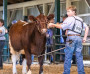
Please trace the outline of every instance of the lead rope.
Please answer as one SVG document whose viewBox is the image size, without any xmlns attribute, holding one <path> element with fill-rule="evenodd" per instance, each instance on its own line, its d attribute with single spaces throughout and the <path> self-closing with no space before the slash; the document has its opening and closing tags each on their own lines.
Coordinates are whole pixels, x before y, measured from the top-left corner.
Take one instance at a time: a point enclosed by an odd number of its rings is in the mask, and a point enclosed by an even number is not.
<svg viewBox="0 0 90 74">
<path fill-rule="evenodd" d="M 57 51 L 65 49 L 67 47 L 62 47 L 64 48 L 57 49 L 53 51 L 40 55 L 37 57 L 45 56 L 46 54 L 50 54 Z M 66 41 L 72 43 L 74 41 Z M 90 39 L 89 39 L 85 41 L 90 41 Z"/>
<path fill-rule="evenodd" d="M 65 49 L 67 47 L 65 47 L 58 49 L 47 53 L 45 54 L 39 55 L 38 57 L 44 56 L 44 55 L 53 53 L 54 52 Z"/>
</svg>

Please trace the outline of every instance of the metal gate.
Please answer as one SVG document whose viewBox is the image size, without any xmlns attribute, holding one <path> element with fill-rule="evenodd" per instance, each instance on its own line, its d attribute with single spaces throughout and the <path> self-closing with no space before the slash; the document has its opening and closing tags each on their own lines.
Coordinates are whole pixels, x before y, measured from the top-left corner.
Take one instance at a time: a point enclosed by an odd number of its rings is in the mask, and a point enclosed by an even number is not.
<svg viewBox="0 0 90 74">
<path fill-rule="evenodd" d="M 4 62 L 8 63 L 10 58 L 9 45 L 9 37 L 7 32 L 5 35 L 6 39 L 4 48 L 3 49 L 3 56 L 2 54 L 3 58 L 3 62 Z"/>
</svg>

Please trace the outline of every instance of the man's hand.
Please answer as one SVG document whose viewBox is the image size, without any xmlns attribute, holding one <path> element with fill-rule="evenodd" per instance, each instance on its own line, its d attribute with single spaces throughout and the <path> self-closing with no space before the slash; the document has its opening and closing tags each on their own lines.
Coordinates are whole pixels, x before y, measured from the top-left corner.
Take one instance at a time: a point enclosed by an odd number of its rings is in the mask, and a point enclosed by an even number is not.
<svg viewBox="0 0 90 74">
<path fill-rule="evenodd" d="M 46 34 L 47 39 L 49 36 L 49 34 Z"/>
<path fill-rule="evenodd" d="M 85 34 L 83 40 L 83 42 L 86 42 L 87 37 L 89 29 L 89 28 L 88 25 L 85 29 Z"/>
<path fill-rule="evenodd" d="M 84 44 L 86 42 L 86 38 L 84 36 L 83 41 Z"/>
<path fill-rule="evenodd" d="M 54 28 L 55 27 L 54 23 L 49 23 L 48 26 L 48 28 Z"/>
<path fill-rule="evenodd" d="M 59 24 L 60 23 L 55 24 L 53 23 L 49 23 L 48 26 L 48 28 L 57 28 L 62 29 L 61 23 Z"/>
</svg>

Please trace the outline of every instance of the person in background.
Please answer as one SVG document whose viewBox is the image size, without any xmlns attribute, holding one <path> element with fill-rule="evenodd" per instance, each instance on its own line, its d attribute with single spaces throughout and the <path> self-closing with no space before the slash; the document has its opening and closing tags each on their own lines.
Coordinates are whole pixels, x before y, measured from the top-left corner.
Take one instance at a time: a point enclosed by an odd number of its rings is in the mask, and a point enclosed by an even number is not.
<svg viewBox="0 0 90 74">
<path fill-rule="evenodd" d="M 46 41 L 47 47 L 47 53 L 52 51 L 52 47 L 53 41 L 52 36 L 53 34 L 52 29 L 48 29 L 47 32 L 46 36 L 47 38 L 47 43 Z M 50 54 L 47 56 L 50 62 L 53 62 L 53 56 L 54 55 Z"/>
<path fill-rule="evenodd" d="M 60 50 L 60 53 L 63 53 L 61 54 L 60 55 L 60 62 L 64 62 L 65 58 L 64 50 Z M 65 44 L 67 42 L 65 42 L 67 37 L 66 36 L 65 32 L 66 33 L 66 29 L 65 31 L 63 29 L 62 31 L 62 35 L 65 35 L 63 36 L 64 42 L 61 44 Z M 59 23 L 63 23 L 63 21 L 68 17 L 67 14 L 62 15 L 64 16 L 60 16 L 62 17 L 62 21 Z M 65 45 L 61 45 L 60 48 L 66 47 L 65 46 Z M 61 29 L 60 30 L 61 32 Z M 60 39 L 61 39 L 61 38 L 60 37 Z M 61 42 L 60 41 L 60 43 L 61 43 Z"/>
<path fill-rule="evenodd" d="M 53 30 L 52 29 L 48 29 L 46 34 L 47 40 L 46 42 L 47 46 L 47 52 L 51 52 L 52 50 L 53 38 Z M 48 55 L 49 60 L 52 64 L 53 60 L 53 55 L 51 53 L 50 55 Z M 53 19 L 49 21 L 51 22 L 49 23 L 54 23 L 54 19 Z"/>
<path fill-rule="evenodd" d="M 3 69 L 3 57 L 2 57 L 4 45 L 5 45 L 5 41 L 6 39 L 4 35 L 5 35 L 5 32 L 6 30 L 4 26 L 4 20 L 2 19 L 0 19 L 0 69 Z"/>
<path fill-rule="evenodd" d="M 77 62 L 77 66 L 78 74 L 85 74 L 83 62 L 82 50 L 83 46 L 82 47 L 82 42 L 86 42 L 87 37 L 89 28 L 88 27 L 83 21 L 80 17 L 76 16 L 76 12 L 77 10 L 75 6 L 71 6 L 67 8 L 67 12 L 68 18 L 66 18 L 64 22 L 61 24 L 57 24 L 57 25 L 53 23 L 49 23 L 48 26 L 49 27 L 54 27 L 59 28 L 65 30 L 67 30 L 68 28 L 67 35 L 66 45 L 65 52 L 65 57 L 64 66 L 64 70 L 63 74 L 70 74 L 71 63 L 73 52 L 75 51 L 76 60 Z M 81 34 L 83 29 L 85 29 L 85 32 L 83 40 L 82 41 Z"/>
<path fill-rule="evenodd" d="M 13 24 L 17 23 L 17 21 L 15 20 L 13 20 L 12 23 Z"/>
</svg>

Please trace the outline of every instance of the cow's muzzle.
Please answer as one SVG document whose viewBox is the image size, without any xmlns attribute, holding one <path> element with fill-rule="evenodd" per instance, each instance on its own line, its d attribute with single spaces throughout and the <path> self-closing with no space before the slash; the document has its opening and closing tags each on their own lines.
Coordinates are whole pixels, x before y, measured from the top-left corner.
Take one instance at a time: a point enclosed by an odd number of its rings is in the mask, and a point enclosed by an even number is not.
<svg viewBox="0 0 90 74">
<path fill-rule="evenodd" d="M 43 34 L 47 32 L 47 29 L 42 29 L 41 31 Z"/>
</svg>

